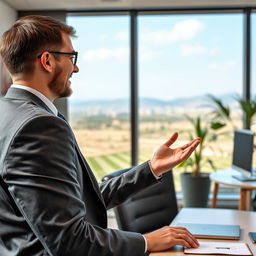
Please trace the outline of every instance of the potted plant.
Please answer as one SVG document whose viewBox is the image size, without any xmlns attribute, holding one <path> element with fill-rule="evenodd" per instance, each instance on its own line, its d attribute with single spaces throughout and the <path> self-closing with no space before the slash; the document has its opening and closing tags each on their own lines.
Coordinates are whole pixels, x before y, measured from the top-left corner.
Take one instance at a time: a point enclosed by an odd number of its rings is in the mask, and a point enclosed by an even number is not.
<svg viewBox="0 0 256 256">
<path fill-rule="evenodd" d="M 210 188 L 210 184 L 209 173 L 202 172 L 202 168 L 206 163 L 210 165 L 214 170 L 215 167 L 212 161 L 209 157 L 205 157 L 203 153 L 204 150 L 210 142 L 216 141 L 217 137 L 217 134 L 212 132 L 223 127 L 225 125 L 218 123 L 217 125 L 216 123 L 211 125 L 208 121 L 204 125 L 200 116 L 199 116 L 194 119 L 186 115 L 187 120 L 193 125 L 193 134 L 189 133 L 191 138 L 196 137 L 201 137 L 201 143 L 192 156 L 186 161 L 179 165 L 179 167 L 185 168 L 185 172 L 181 173 L 180 177 L 181 179 L 181 186 L 183 197 L 184 207 L 207 207 Z M 192 172 L 186 172 L 189 168 Z"/>
<path fill-rule="evenodd" d="M 213 113 L 215 114 L 215 118 L 221 121 L 223 125 L 224 123 L 222 122 L 227 122 L 231 124 L 233 128 L 233 129 L 237 129 L 233 122 L 231 116 L 231 111 L 229 107 L 229 106 L 224 105 L 222 101 L 216 97 L 212 95 L 208 95 L 209 98 L 214 105 L 214 109 Z M 256 100 L 247 100 L 237 96 L 235 99 L 238 103 L 238 104 L 241 109 L 244 116 L 245 120 L 244 128 L 250 130 L 253 122 L 253 119 L 256 113 Z"/>
</svg>

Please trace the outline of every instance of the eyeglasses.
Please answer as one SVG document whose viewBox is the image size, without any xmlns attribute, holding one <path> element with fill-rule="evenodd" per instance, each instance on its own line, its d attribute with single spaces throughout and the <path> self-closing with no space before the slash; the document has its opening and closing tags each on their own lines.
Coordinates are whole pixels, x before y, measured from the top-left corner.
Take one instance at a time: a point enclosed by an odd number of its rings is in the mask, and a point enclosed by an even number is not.
<svg viewBox="0 0 256 256">
<path fill-rule="evenodd" d="M 76 52 L 66 52 L 52 51 L 48 51 L 49 53 L 56 54 L 69 55 L 73 56 L 72 55 L 75 57 L 71 58 L 71 60 L 74 66 L 76 65 L 78 56 L 78 52 L 74 51 Z M 41 58 L 41 57 L 43 53 L 41 53 L 41 54 L 37 56 L 37 58 Z"/>
</svg>

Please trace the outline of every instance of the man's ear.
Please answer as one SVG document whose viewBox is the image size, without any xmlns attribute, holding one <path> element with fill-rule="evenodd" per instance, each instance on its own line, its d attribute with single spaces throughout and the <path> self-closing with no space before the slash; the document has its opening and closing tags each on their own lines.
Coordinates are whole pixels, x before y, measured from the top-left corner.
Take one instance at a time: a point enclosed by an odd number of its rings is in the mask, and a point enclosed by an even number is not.
<svg viewBox="0 0 256 256">
<path fill-rule="evenodd" d="M 53 55 L 48 52 L 44 52 L 41 56 L 40 58 L 40 62 L 43 69 L 46 71 L 51 73 L 52 72 L 55 65 L 55 57 L 54 59 Z"/>
</svg>

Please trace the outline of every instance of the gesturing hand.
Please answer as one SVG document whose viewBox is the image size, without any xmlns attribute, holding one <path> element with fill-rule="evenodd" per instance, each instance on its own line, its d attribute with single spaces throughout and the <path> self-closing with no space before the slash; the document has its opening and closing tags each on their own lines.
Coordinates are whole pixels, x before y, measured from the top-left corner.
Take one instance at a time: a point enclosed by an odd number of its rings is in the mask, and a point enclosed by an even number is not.
<svg viewBox="0 0 256 256">
<path fill-rule="evenodd" d="M 160 146 L 155 152 L 151 161 L 150 160 L 151 167 L 156 175 L 159 176 L 164 173 L 168 171 L 188 158 L 199 144 L 200 144 L 200 138 L 197 138 L 190 142 L 180 147 L 173 149 L 169 147 L 176 141 L 178 137 L 178 133 L 174 133 L 167 142 Z"/>
</svg>

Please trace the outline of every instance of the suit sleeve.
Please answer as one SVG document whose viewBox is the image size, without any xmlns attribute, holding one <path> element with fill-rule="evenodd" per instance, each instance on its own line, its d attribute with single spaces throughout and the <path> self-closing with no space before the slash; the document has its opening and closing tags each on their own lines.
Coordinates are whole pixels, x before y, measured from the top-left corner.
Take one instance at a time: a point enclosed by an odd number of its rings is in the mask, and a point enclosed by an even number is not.
<svg viewBox="0 0 256 256">
<path fill-rule="evenodd" d="M 34 233 L 39 239 L 49 255 L 60 256 L 72 255 L 79 256 L 93 256 L 97 255 L 102 256 L 106 255 L 121 256 L 133 255 L 137 256 L 144 255 L 145 243 L 143 238 L 140 234 L 110 229 L 104 229 L 98 226 L 93 225 L 86 221 L 86 202 L 82 201 L 81 188 L 77 175 L 75 160 L 75 141 L 69 126 L 62 120 L 56 117 L 50 116 L 40 116 L 29 121 L 18 131 L 9 148 L 5 161 L 5 168 L 3 173 L 3 177 L 16 204 Z"/>
<path fill-rule="evenodd" d="M 101 183 L 100 186 L 101 192 L 105 202 L 107 209 L 109 209 L 123 202 L 130 196 L 151 185 L 161 181 L 161 179 L 157 180 L 152 173 L 149 166 L 148 162 L 146 162 L 133 168 L 127 172 L 106 182 Z"/>
</svg>

